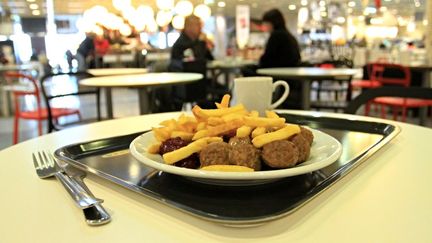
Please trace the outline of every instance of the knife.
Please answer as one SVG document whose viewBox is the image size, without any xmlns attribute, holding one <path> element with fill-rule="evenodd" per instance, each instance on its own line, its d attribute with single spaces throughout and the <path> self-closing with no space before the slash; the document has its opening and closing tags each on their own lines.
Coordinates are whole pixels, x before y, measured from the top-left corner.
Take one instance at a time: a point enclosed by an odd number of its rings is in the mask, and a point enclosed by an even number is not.
<svg viewBox="0 0 432 243">
<path fill-rule="evenodd" d="M 92 206 L 84 209 L 83 208 L 83 212 L 86 219 L 86 224 L 93 226 L 102 225 L 111 222 L 111 216 L 100 203 L 97 203 Z M 81 186 L 90 196 L 94 197 L 94 195 L 86 185 L 83 180 L 87 174 L 85 172 L 72 166 L 69 164 L 58 159 L 54 159 L 64 171 L 64 173 Z"/>
</svg>

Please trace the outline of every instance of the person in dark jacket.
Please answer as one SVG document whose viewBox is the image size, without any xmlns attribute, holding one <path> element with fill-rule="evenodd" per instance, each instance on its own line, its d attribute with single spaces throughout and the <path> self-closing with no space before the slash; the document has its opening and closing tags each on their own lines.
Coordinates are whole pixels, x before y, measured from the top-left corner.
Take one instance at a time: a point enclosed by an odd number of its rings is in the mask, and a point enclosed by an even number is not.
<svg viewBox="0 0 432 243">
<path fill-rule="evenodd" d="M 261 57 L 259 63 L 259 68 L 278 67 L 294 67 L 299 66 L 301 61 L 300 50 L 298 43 L 294 36 L 290 33 L 286 27 L 284 18 L 281 12 L 276 9 L 272 9 L 264 14 L 263 17 L 264 26 L 270 31 L 270 36 L 266 45 L 264 53 Z"/>
<path fill-rule="evenodd" d="M 94 40 L 95 34 L 93 33 L 86 33 L 86 36 L 77 49 L 76 58 L 78 62 L 78 71 L 83 71 L 87 69 L 87 64 L 91 60 L 87 60 L 87 59 L 91 59 L 94 57 L 95 51 L 95 47 Z"/>
</svg>

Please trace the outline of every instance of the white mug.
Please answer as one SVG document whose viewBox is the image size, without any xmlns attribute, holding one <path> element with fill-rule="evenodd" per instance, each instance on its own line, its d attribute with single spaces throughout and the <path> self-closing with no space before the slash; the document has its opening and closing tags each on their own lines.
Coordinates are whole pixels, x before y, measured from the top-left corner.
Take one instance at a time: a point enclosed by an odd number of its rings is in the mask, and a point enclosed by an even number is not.
<svg viewBox="0 0 432 243">
<path fill-rule="evenodd" d="M 242 103 L 249 111 L 253 110 L 257 110 L 261 115 L 265 115 L 265 110 L 270 110 L 274 109 L 285 101 L 288 96 L 289 92 L 289 86 L 287 82 L 280 80 L 273 83 L 272 77 L 243 77 L 234 79 L 234 98 L 237 104 Z M 281 97 L 277 101 L 272 104 L 272 99 L 273 93 L 279 85 L 284 87 L 284 91 Z"/>
</svg>

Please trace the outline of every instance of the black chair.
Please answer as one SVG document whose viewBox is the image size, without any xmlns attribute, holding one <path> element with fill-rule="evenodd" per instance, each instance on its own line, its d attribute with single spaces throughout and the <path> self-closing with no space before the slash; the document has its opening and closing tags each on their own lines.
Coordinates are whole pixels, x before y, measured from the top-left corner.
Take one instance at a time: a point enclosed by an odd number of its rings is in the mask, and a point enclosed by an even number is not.
<svg viewBox="0 0 432 243">
<path fill-rule="evenodd" d="M 412 98 L 430 100 L 432 101 L 432 88 L 412 87 L 381 87 L 379 88 L 371 89 L 363 91 L 362 93 L 349 102 L 348 106 L 345 108 L 344 112 L 350 114 L 356 114 L 357 110 L 363 105 L 365 105 L 370 101 L 378 97 L 389 97 L 408 98 Z"/>
<path fill-rule="evenodd" d="M 87 96 L 91 95 L 95 96 L 97 117 L 97 121 L 101 121 L 100 100 L 100 88 L 92 88 L 80 86 L 78 82 L 82 79 L 92 77 L 92 75 L 86 72 L 69 72 L 67 73 L 50 73 L 43 76 L 40 80 L 40 85 L 42 93 L 48 112 L 48 133 L 49 133 L 55 130 L 59 130 L 63 127 L 54 123 L 53 117 L 50 108 L 52 107 L 51 102 L 55 99 L 64 97 L 79 96 Z M 62 76 L 62 75 L 66 76 L 68 80 L 68 85 L 72 83 L 71 89 L 64 89 L 68 91 L 60 92 L 51 90 L 52 86 L 47 83 L 52 82 L 56 77 Z"/>
</svg>

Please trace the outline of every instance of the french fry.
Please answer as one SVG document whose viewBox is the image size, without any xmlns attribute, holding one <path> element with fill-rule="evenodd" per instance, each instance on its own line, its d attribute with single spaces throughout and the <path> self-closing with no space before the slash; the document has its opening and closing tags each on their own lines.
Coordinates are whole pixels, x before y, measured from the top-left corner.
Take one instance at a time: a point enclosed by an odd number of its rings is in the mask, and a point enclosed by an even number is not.
<svg viewBox="0 0 432 243">
<path fill-rule="evenodd" d="M 279 118 L 279 117 L 276 112 L 272 111 L 270 111 L 266 110 L 265 113 L 266 113 L 266 117 L 269 118 Z"/>
<path fill-rule="evenodd" d="M 222 118 L 218 117 L 209 117 L 207 121 L 207 124 L 211 126 L 214 126 L 219 125 L 224 123 L 224 120 Z"/>
<path fill-rule="evenodd" d="M 241 104 L 231 107 L 218 109 L 203 109 L 198 106 L 195 106 L 192 110 L 192 111 L 196 117 L 202 119 L 206 119 L 210 117 L 221 117 L 221 116 L 240 111 L 245 110 L 245 107 Z"/>
<path fill-rule="evenodd" d="M 247 117 L 247 115 L 244 119 L 245 121 L 245 125 L 253 127 L 283 127 L 285 123 L 285 118 L 273 118 L 253 117 Z"/>
<path fill-rule="evenodd" d="M 222 116 L 222 120 L 223 118 L 224 122 L 226 122 L 238 119 L 240 120 L 244 119 L 242 118 L 248 114 L 246 110 L 244 110 L 242 111 L 232 113 Z"/>
<path fill-rule="evenodd" d="M 206 137 L 210 136 L 209 135 L 209 131 L 206 129 L 202 130 L 201 130 L 197 132 L 196 132 L 192 138 L 193 141 Z"/>
<path fill-rule="evenodd" d="M 200 131 L 205 129 L 206 127 L 206 123 L 204 122 L 200 122 L 197 124 L 196 131 Z"/>
<path fill-rule="evenodd" d="M 190 156 L 191 155 L 200 151 L 207 145 L 207 141 L 202 139 L 200 139 L 188 144 L 188 145 L 168 153 L 163 154 L 163 158 L 166 164 L 173 164 L 177 162 Z"/>
<path fill-rule="evenodd" d="M 229 94 L 225 94 L 222 99 L 221 102 L 221 107 L 224 108 L 228 108 L 229 106 L 229 104 L 231 96 Z"/>
<path fill-rule="evenodd" d="M 207 166 L 200 168 L 200 170 L 209 171 L 229 172 L 251 172 L 255 171 L 251 168 L 243 166 L 235 165 L 208 165 L 210 166 Z"/>
<path fill-rule="evenodd" d="M 249 115 L 251 117 L 259 117 L 259 112 L 255 110 L 252 110 Z"/>
<path fill-rule="evenodd" d="M 222 137 L 207 137 L 202 139 L 205 140 L 208 144 L 211 143 L 219 142 L 223 142 L 223 141 Z"/>
<path fill-rule="evenodd" d="M 179 137 L 184 140 L 187 141 L 191 141 L 194 135 L 194 133 L 182 131 L 172 131 L 170 137 L 173 138 Z"/>
<path fill-rule="evenodd" d="M 147 152 L 151 154 L 158 154 L 160 149 L 161 143 L 162 142 L 157 142 L 151 145 L 147 148 Z"/>
<path fill-rule="evenodd" d="M 179 118 L 178 119 L 178 123 L 179 125 L 183 125 L 191 123 L 193 124 L 197 123 L 197 121 L 195 117 L 187 116 L 185 114 L 181 114 Z"/>
<path fill-rule="evenodd" d="M 245 124 L 243 120 L 234 120 L 217 126 L 208 126 L 209 136 L 217 136 L 226 133 L 230 131 L 238 128 Z"/>
<path fill-rule="evenodd" d="M 172 129 L 176 129 L 175 128 L 177 125 L 177 121 L 174 119 L 170 119 L 168 120 L 162 121 L 159 125 L 172 128 Z"/>
<path fill-rule="evenodd" d="M 238 128 L 236 132 L 236 136 L 241 138 L 246 137 L 247 137 L 251 134 L 252 128 L 248 126 L 240 126 L 242 127 Z"/>
<path fill-rule="evenodd" d="M 258 136 L 266 133 L 266 128 L 264 127 L 259 127 L 255 128 L 252 132 L 251 136 L 253 137 L 251 138 L 254 138 Z"/>
<path fill-rule="evenodd" d="M 276 131 L 260 135 L 254 138 L 253 138 L 252 142 L 255 147 L 259 148 L 273 141 L 286 139 L 292 136 L 292 135 L 300 133 L 300 126 L 292 124 L 289 124 L 284 127 Z"/>
<path fill-rule="evenodd" d="M 171 132 L 172 130 L 170 128 L 166 127 L 162 127 L 158 128 L 152 128 L 152 130 L 154 133 L 155 138 L 160 142 L 162 142 L 170 138 Z"/>
</svg>

